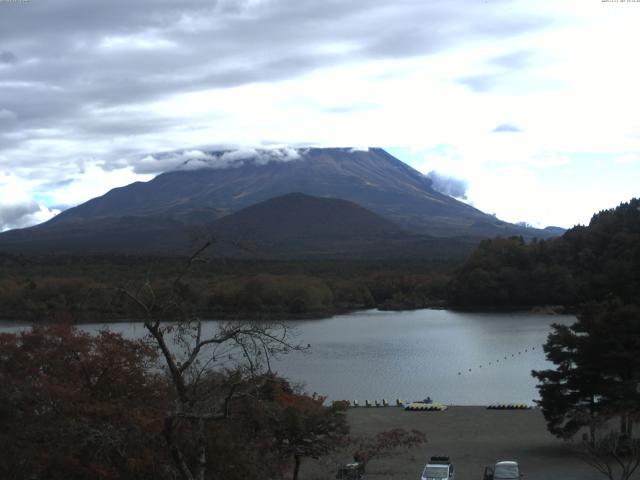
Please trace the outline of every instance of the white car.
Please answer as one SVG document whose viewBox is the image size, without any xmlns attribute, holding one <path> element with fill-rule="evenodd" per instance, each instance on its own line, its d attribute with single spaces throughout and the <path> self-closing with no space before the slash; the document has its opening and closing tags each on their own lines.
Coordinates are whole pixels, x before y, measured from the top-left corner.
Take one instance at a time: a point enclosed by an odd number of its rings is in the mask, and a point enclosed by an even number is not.
<svg viewBox="0 0 640 480">
<path fill-rule="evenodd" d="M 520 471 L 518 463 L 514 461 L 498 461 L 494 467 L 485 467 L 484 480 L 519 480 L 524 476 Z"/>
<path fill-rule="evenodd" d="M 454 480 L 454 469 L 453 465 L 450 461 L 449 457 L 439 457 L 435 456 L 430 458 L 421 475 L 421 480 Z"/>
</svg>

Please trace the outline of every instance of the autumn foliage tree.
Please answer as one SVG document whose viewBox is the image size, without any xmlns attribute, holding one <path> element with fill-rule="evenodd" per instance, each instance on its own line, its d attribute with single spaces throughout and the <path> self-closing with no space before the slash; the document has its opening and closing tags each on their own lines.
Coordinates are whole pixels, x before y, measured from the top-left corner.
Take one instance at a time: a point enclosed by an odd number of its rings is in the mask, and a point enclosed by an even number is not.
<svg viewBox="0 0 640 480">
<path fill-rule="evenodd" d="M 398 428 L 380 432 L 373 436 L 354 437 L 349 441 L 354 451 L 354 459 L 366 465 L 374 459 L 392 456 L 397 453 L 418 446 L 427 441 L 425 434 L 418 430 L 408 430 Z"/>
<path fill-rule="evenodd" d="M 295 391 L 285 380 L 274 382 L 275 389 L 274 408 L 273 412 L 276 422 L 274 431 L 281 451 L 284 456 L 293 460 L 293 480 L 297 480 L 301 463 L 304 458 L 310 458 L 317 459 L 342 446 L 346 441 L 349 429 L 346 419 L 346 413 L 347 405 L 342 402 L 334 402 L 330 405 L 325 405 L 326 398 L 315 394 L 309 395 Z"/>
<path fill-rule="evenodd" d="M 0 335 L 0 420 L 0 477 L 4 479 L 147 479 L 165 477 L 168 465 L 158 453 L 161 412 L 166 408 L 166 384 L 161 377 L 148 368 L 156 359 L 155 351 L 142 342 L 127 340 L 114 333 L 103 331 L 94 336 L 79 331 L 68 325 L 38 326 L 20 333 Z"/>
<path fill-rule="evenodd" d="M 102 480 L 121 479 L 176 479 L 180 473 L 166 441 L 167 416 L 172 419 L 172 440 L 178 447 L 186 465 L 198 465 L 200 435 L 194 436 L 192 423 L 177 416 L 175 392 L 170 380 L 158 367 L 156 350 L 146 342 L 127 340 L 107 330 L 92 336 L 66 324 L 35 327 L 21 333 L 0 335 L 0 476 L 3 480 L 42 479 Z M 202 441 L 207 453 L 204 478 L 234 480 L 259 477 L 284 478 L 302 458 L 320 456 L 336 447 L 346 431 L 343 407 L 323 405 L 322 398 L 294 391 L 287 381 L 272 374 L 253 376 L 241 370 L 205 370 L 197 383 L 189 383 L 191 403 L 186 413 L 198 418 L 200 414 L 211 420 L 203 423 Z"/>
<path fill-rule="evenodd" d="M 170 390 L 170 404 L 163 416 L 162 433 L 179 478 L 186 480 L 203 480 L 211 478 L 212 467 L 211 459 L 219 457 L 212 447 L 211 439 L 220 422 L 226 423 L 230 419 L 231 405 L 239 399 L 253 398 L 259 400 L 261 390 L 268 378 L 265 374 L 271 372 L 270 361 L 272 357 L 303 348 L 291 342 L 289 330 L 286 325 L 247 321 L 231 321 L 206 324 L 190 306 L 191 286 L 188 279 L 194 265 L 208 262 L 205 251 L 218 240 L 213 239 L 205 244 L 190 257 L 183 270 L 175 278 L 170 292 L 159 296 L 148 279 L 137 288 L 120 287 L 115 290 L 137 307 L 151 343 L 158 349 Z M 217 375 L 230 380 L 224 382 L 210 381 Z M 162 322 L 168 313 L 175 319 L 170 322 Z"/>
</svg>

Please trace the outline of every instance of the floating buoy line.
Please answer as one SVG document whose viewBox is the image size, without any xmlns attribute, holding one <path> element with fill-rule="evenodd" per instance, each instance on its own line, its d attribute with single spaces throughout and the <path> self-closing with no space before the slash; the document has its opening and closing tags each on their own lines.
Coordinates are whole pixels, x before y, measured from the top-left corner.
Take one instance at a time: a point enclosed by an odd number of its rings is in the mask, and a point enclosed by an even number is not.
<svg viewBox="0 0 640 480">
<path fill-rule="evenodd" d="M 491 360 L 484 364 L 479 364 L 477 368 L 479 369 L 490 366 L 495 366 L 501 363 L 503 364 L 511 358 L 515 358 L 522 355 L 526 353 L 534 352 L 536 350 L 536 346 L 530 346 L 522 350 L 512 353 L 503 355 L 495 360 Z M 468 373 L 472 373 L 474 368 L 467 368 L 465 372 L 465 369 L 462 369 L 457 372 L 457 376 L 462 376 L 463 372 Z M 537 346 L 538 350 L 542 350 L 540 346 Z"/>
<path fill-rule="evenodd" d="M 404 408 L 409 411 L 422 411 L 435 412 L 447 410 L 448 406 L 444 404 L 427 401 L 408 402 L 397 398 L 394 404 L 390 404 L 386 399 L 368 401 L 366 399 L 362 405 L 357 400 L 347 401 L 349 408 L 366 408 L 389 407 L 391 406 Z M 516 352 L 504 354 L 497 358 L 478 365 L 478 369 L 486 368 L 490 366 L 494 367 L 507 363 L 511 359 L 527 353 L 531 353 L 543 349 L 539 344 L 538 346 L 529 346 Z M 528 410 L 534 407 L 525 403 L 494 403 L 485 407 L 489 410 Z M 474 368 L 460 369 L 457 373 L 458 376 L 466 375 L 473 372 Z"/>
</svg>

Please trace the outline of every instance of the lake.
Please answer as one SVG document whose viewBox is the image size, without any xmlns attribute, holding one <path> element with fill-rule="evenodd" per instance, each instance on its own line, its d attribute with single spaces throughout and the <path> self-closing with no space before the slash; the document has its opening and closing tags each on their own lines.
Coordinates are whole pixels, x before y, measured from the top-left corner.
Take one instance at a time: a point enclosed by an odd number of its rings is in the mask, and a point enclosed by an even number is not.
<svg viewBox="0 0 640 480">
<path fill-rule="evenodd" d="M 485 405 L 495 402 L 515 402 L 530 403 L 538 396 L 531 370 L 548 368 L 542 349 L 552 323 L 571 324 L 576 318 L 567 314 L 554 316 L 532 313 L 474 313 L 427 309 L 401 312 L 363 311 L 321 320 L 292 321 L 287 323 L 296 327 L 299 343 L 312 345 L 307 353 L 295 352 L 273 362 L 274 369 L 294 382 L 304 382 L 305 391 L 327 395 L 330 399 L 369 400 L 415 400 L 430 396 L 434 401 L 458 405 Z M 136 339 L 145 333 L 141 322 L 110 324 L 109 328 Z M 0 331 L 13 331 L 25 325 L 0 323 Z M 96 332 L 103 324 L 88 324 L 82 328 Z"/>
</svg>

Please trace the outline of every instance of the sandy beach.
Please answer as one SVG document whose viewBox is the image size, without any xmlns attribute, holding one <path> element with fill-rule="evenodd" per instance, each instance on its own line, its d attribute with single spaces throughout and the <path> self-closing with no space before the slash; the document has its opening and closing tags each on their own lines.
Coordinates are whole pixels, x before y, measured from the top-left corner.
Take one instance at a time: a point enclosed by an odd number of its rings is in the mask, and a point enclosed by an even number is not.
<svg viewBox="0 0 640 480">
<path fill-rule="evenodd" d="M 452 407 L 442 412 L 413 412 L 394 407 L 353 408 L 349 410 L 348 417 L 353 435 L 367 435 L 394 428 L 419 429 L 427 435 L 427 443 L 408 452 L 403 452 L 390 458 L 373 459 L 367 466 L 367 479 L 417 480 L 429 457 L 435 455 L 447 455 L 455 465 L 455 480 L 482 480 L 484 467 L 498 460 L 517 460 L 520 464 L 525 480 L 596 480 L 605 478 L 582 461 L 576 454 L 571 444 L 558 439 L 547 432 L 541 410 L 488 410 L 483 407 L 467 407 Z M 309 480 L 334 478 L 336 462 L 349 461 L 348 454 L 344 452 L 318 461 L 304 460 L 300 477 Z M 640 478 L 640 473 L 636 472 L 635 478 Z"/>
</svg>

